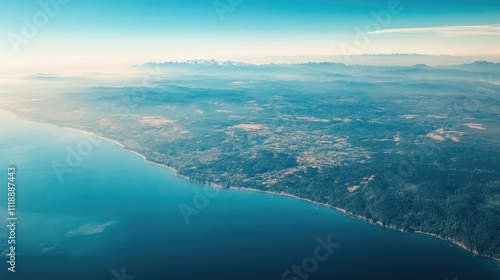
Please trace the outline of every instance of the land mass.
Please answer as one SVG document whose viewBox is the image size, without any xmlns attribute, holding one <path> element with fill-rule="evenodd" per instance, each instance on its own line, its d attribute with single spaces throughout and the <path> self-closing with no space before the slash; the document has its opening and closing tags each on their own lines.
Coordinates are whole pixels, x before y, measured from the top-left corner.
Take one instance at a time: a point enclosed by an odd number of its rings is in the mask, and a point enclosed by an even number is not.
<svg viewBox="0 0 500 280">
<path fill-rule="evenodd" d="M 31 119 L 86 131 L 111 139 L 152 162 L 175 169 L 177 174 L 194 182 L 226 188 L 235 188 L 281 194 L 332 207 L 346 214 L 386 227 L 406 232 L 419 232 L 438 236 L 479 255 L 500 259 L 500 147 L 500 100 L 498 94 L 500 87 L 491 77 L 500 73 L 498 64 L 480 63 L 444 68 L 417 65 L 413 67 L 374 67 L 324 63 L 285 65 L 254 65 L 197 61 L 188 63 L 149 64 L 141 67 L 148 82 L 132 87 L 97 87 L 73 90 L 0 104 L 4 108 Z"/>
<path fill-rule="evenodd" d="M 289 197 L 305 201 L 333 209 L 350 217 L 366 221 L 372 224 L 407 233 L 409 232 L 405 229 L 399 228 L 392 225 L 385 225 L 380 221 L 377 222 L 364 216 L 361 216 L 330 204 L 322 203 L 309 199 L 283 192 L 277 193 L 277 192 L 261 190 L 257 189 L 231 186 L 227 189 L 256 192 Z M 117 145 L 126 151 L 130 152 L 142 158 L 146 163 L 162 167 L 170 170 L 175 174 L 173 175 L 195 183 L 200 183 L 200 182 L 193 180 L 189 177 L 179 174 L 175 168 L 157 162 L 151 161 L 144 155 L 132 150 L 127 149 L 123 144 L 115 140 L 104 137 L 105 136 L 98 135 L 92 132 L 68 127 L 64 127 L 67 129 L 101 138 Z M 424 234 L 439 238 L 443 240 L 449 241 L 461 248 L 480 256 L 489 257 L 481 254 L 476 250 L 470 248 L 466 245 L 453 239 L 442 237 L 433 233 L 420 231 L 414 231 L 414 233 Z M 216 183 L 208 182 L 207 185 L 213 187 L 224 189 L 224 187 Z M 494 259 L 500 262 L 500 258 L 492 257 Z"/>
</svg>

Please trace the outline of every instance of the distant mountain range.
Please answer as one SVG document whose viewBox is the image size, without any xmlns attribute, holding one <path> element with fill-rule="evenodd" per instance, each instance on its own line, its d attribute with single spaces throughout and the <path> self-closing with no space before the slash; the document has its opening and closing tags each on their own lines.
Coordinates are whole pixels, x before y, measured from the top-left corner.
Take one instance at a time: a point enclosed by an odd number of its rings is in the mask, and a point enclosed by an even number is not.
<svg viewBox="0 0 500 280">
<path fill-rule="evenodd" d="M 262 66 L 290 65 L 341 65 L 348 66 L 344 63 L 332 62 L 318 62 L 296 63 L 283 63 L 255 64 L 243 62 L 234 61 L 230 60 L 224 61 L 197 59 L 194 60 L 177 61 L 157 62 L 149 62 L 142 65 L 136 65 L 139 66 L 150 66 L 154 65 L 167 66 L 182 66 L 186 65 L 193 66 L 237 66 L 239 67 Z M 485 61 L 476 61 L 472 63 L 467 63 L 449 66 L 437 66 L 433 67 L 426 64 L 417 64 L 407 68 L 434 69 L 432 68 L 449 69 L 456 69 L 472 71 L 483 71 L 487 69 L 496 70 L 500 69 L 500 63 L 496 63 Z M 363 64 L 358 66 L 364 66 Z"/>
<path fill-rule="evenodd" d="M 146 63 L 145 66 L 155 65 L 170 66 L 179 66 L 183 65 L 200 66 L 254 66 L 254 64 L 240 62 L 232 61 L 224 61 L 210 60 L 197 59 L 193 60 L 188 60 L 176 62 L 172 62 L 174 61 L 160 63 L 150 62 Z"/>
<path fill-rule="evenodd" d="M 500 70 L 500 63 L 495 63 L 484 61 L 475 61 L 475 62 L 467 64 L 463 64 L 455 66 L 453 66 L 448 68 L 454 69 L 458 69 L 466 71 L 483 72 L 483 71 L 494 72 L 499 72 Z"/>
<path fill-rule="evenodd" d="M 500 63 L 496 63 L 485 61 L 477 61 L 470 63 L 461 64 L 446 66 L 431 66 L 421 63 L 410 66 L 382 66 L 357 64 L 353 65 L 343 63 L 329 62 L 288 63 L 283 63 L 277 64 L 273 63 L 265 64 L 256 64 L 227 60 L 229 61 L 206 60 L 198 59 L 200 60 L 173 61 L 157 63 L 153 62 L 135 66 L 137 68 L 147 68 L 158 67 L 162 68 L 195 69 L 200 69 L 212 71 L 227 71 L 228 68 L 232 68 L 236 71 L 248 71 L 259 70 L 263 71 L 278 70 L 292 70 L 303 69 L 305 72 L 312 68 L 316 70 L 321 69 L 328 72 L 336 72 L 329 74 L 342 75 L 366 75 L 373 71 L 377 71 L 377 73 L 417 75 L 425 75 L 432 79 L 432 75 L 438 73 L 444 77 L 459 79 L 464 77 L 475 78 L 477 74 L 487 74 L 500 75 Z"/>
</svg>

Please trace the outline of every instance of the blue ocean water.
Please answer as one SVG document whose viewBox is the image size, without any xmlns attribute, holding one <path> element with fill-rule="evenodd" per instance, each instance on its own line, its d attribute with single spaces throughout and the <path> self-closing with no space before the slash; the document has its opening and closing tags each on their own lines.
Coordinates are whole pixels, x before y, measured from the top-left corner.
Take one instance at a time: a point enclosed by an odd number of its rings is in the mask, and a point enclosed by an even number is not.
<svg viewBox="0 0 500 280">
<path fill-rule="evenodd" d="M 123 150 L 120 146 L 82 133 L 49 125 L 22 120 L 10 113 L 0 110 L 0 177 L 5 186 L 0 189 L 0 279 L 125 279 L 132 280 L 175 279 L 437 279 L 500 279 L 498 263 L 489 259 L 475 256 L 442 240 L 425 235 L 400 233 L 345 216 L 329 208 L 282 196 L 234 190 L 221 190 L 217 192 L 174 176 L 171 170 L 144 162 L 139 156 Z M 16 253 L 16 273 L 7 271 L 7 221 L 7 168 L 12 165 L 16 167 L 17 202 Z M 188 224 L 180 209 L 190 214 Z"/>
</svg>

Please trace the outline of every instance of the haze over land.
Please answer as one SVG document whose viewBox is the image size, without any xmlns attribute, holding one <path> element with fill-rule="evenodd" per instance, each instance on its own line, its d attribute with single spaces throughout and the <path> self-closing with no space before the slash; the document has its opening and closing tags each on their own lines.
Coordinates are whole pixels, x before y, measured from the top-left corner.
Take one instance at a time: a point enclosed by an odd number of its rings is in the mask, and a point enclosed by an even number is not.
<svg viewBox="0 0 500 280">
<path fill-rule="evenodd" d="M 498 94 L 500 87 L 493 78 L 500 75 L 500 64 L 481 61 L 472 63 L 445 67 L 417 65 L 411 67 L 367 66 L 324 63 L 254 65 L 245 63 L 195 60 L 183 62 L 150 63 L 132 68 L 143 76 L 127 76 L 127 81 L 136 86 L 118 86 L 120 79 L 106 81 L 114 86 L 79 88 L 67 88 L 51 94 L 10 95 L 0 106 L 30 119 L 88 131 L 122 142 L 127 149 L 139 152 L 151 161 L 173 167 L 182 175 L 195 182 L 230 187 L 246 188 L 288 194 L 337 207 L 375 223 L 405 231 L 421 231 L 436 234 L 479 254 L 498 258 L 500 246 L 497 237 L 500 221 L 499 164 L 500 102 Z M 41 74 L 26 78 L 42 86 L 74 79 Z M 67 170 L 54 168 L 58 176 L 64 177 Z"/>
<path fill-rule="evenodd" d="M 476 275 L 497 275 L 497 262 L 487 258 L 473 258 L 465 251 L 450 259 L 453 245 L 433 237 L 400 233 L 391 230 L 437 236 L 475 254 L 500 261 L 500 5 L 498 1 L 324 0 L 152 0 L 148 1 L 54 0 L 29 1 L 1 0 L 0 5 L 0 108 L 35 123 L 19 120 L 8 113 L 0 140 L 10 147 L 3 149 L 3 164 L 20 164 L 21 195 L 29 202 L 19 207 L 35 216 L 21 232 L 34 238 L 29 251 L 22 252 L 28 261 L 19 265 L 26 280 L 41 271 L 51 279 L 53 265 L 70 269 L 78 261 L 80 279 L 121 277 L 107 266 L 130 266 L 142 274 L 135 279 L 156 279 L 175 269 L 175 279 L 188 275 L 193 279 L 235 279 L 250 267 L 247 279 L 298 279 L 288 269 L 296 259 L 311 251 L 306 237 L 332 230 L 347 246 L 344 252 L 330 259 L 309 279 L 329 279 L 342 266 L 341 279 L 350 279 L 350 272 L 362 267 L 356 279 L 399 277 L 414 272 L 408 279 L 449 279 L 454 268 L 460 266 L 459 280 L 481 278 Z M 193 191 L 209 186 L 225 189 L 213 211 L 193 227 L 189 220 L 205 209 L 182 207 Z M 66 142 L 80 134 L 101 136 L 156 165 L 141 165 L 113 145 L 94 153 L 71 148 Z M 384 229 L 343 217 L 336 220 L 334 210 L 306 203 L 300 200 L 321 204 Z M 246 200 L 245 193 L 233 189 L 261 192 L 264 203 Z M 401 250 L 375 250 L 366 241 L 372 239 Z M 157 172 L 158 165 L 174 169 L 183 180 Z M 145 212 L 152 220 L 139 230 L 133 221 L 144 219 Z M 107 163 L 114 174 L 92 177 L 87 174 L 105 171 Z M 376 230 L 358 236 L 359 225 L 353 221 Z M 93 264 L 83 269 L 84 250 Z M 49 129 L 40 122 L 72 129 Z M 147 247 L 135 240 L 148 236 Z M 109 197 L 120 197 L 118 204 L 108 203 Z M 235 270 L 225 270 L 228 259 Z M 313 209 L 329 211 L 316 216 Z M 49 161 L 61 153 L 63 160 Z M 130 173 L 135 168 L 148 175 Z M 40 170 L 24 172 L 23 166 Z M 46 185 L 34 186 L 39 178 Z M 27 152 L 46 145 L 36 153 Z"/>
</svg>

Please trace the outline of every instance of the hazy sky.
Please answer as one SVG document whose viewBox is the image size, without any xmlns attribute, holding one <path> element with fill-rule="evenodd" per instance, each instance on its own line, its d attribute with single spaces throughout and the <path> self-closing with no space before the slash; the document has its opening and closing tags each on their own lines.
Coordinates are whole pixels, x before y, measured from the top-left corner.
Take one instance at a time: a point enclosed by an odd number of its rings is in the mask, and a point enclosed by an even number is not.
<svg viewBox="0 0 500 280">
<path fill-rule="evenodd" d="M 250 61 L 255 58 L 264 61 L 278 56 L 295 57 L 322 56 L 382 53 L 413 53 L 439 55 L 479 56 L 490 57 L 494 60 L 500 58 L 500 2 L 491 0 L 455 1 L 417 0 L 353 0 L 347 1 L 329 0 L 171 0 L 167 1 L 153 0 L 118 1 L 102 0 L 0 0 L 0 25 L 2 37 L 0 44 L 0 57 L 2 68 L 21 68 L 53 66 L 110 65 L 127 65 L 155 61 L 194 59 L 228 59 Z"/>
</svg>

